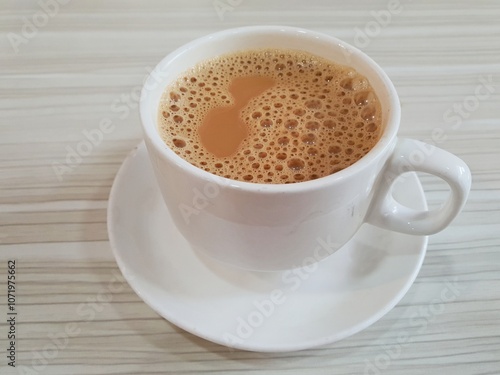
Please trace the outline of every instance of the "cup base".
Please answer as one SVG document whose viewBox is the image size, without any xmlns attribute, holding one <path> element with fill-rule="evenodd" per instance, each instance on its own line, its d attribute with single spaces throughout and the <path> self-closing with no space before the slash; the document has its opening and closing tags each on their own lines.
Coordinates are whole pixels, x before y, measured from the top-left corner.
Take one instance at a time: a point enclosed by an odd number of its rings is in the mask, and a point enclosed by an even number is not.
<svg viewBox="0 0 500 375">
<path fill-rule="evenodd" d="M 388 231 L 365 224 L 347 244 L 327 259 L 306 268 L 275 272 L 251 272 L 226 266 L 192 251 L 173 223 L 157 186 L 144 143 L 140 143 L 130 154 L 123 164 L 113 184 L 108 207 L 108 229 L 111 246 L 120 269 L 133 290 L 157 313 L 175 325 L 195 335 L 216 343 L 238 349 L 262 352 L 280 352 L 300 350 L 330 343 L 346 338 L 368 327 L 390 311 L 404 296 L 414 281 L 421 267 L 427 247 L 428 236 L 413 236 Z M 394 187 L 394 198 L 417 209 L 426 209 L 426 203 L 421 186 L 415 174 L 410 174 Z"/>
</svg>

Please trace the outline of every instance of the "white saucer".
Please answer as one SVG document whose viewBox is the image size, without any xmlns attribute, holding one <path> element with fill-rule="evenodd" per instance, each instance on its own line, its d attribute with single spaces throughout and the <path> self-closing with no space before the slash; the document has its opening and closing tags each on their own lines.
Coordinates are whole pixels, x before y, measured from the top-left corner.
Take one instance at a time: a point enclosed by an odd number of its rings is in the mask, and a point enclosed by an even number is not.
<svg viewBox="0 0 500 375">
<path fill-rule="evenodd" d="M 108 211 L 108 229 L 111 246 L 122 273 L 136 293 L 161 316 L 190 333 L 220 344 L 240 349 L 264 352 L 278 352 L 300 350 L 337 341 L 359 332 L 374 323 L 394 307 L 406 293 L 417 276 L 426 252 L 427 237 L 405 235 L 387 231 L 365 224 L 351 241 L 336 253 L 318 264 L 315 270 L 300 269 L 295 271 L 260 273 L 233 269 L 194 253 L 173 224 L 157 187 L 144 143 L 140 143 L 128 156 L 116 177 L 110 195 Z M 395 185 L 394 195 L 399 201 L 415 208 L 426 208 L 425 198 L 417 177 L 413 173 Z"/>
</svg>

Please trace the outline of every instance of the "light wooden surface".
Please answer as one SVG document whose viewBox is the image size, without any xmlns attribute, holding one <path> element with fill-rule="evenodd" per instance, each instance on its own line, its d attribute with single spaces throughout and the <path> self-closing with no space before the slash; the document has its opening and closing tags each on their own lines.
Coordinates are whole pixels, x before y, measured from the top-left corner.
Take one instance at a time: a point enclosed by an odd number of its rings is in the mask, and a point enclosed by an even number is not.
<svg viewBox="0 0 500 375">
<path fill-rule="evenodd" d="M 388 9 L 394 1 L 227 1 L 64 1 L 54 15 L 46 16 L 38 1 L 0 1 L 0 283 L 0 373 L 5 374 L 260 374 L 500 374 L 500 4 L 496 1 L 400 1 L 390 20 L 374 16 Z M 431 141 L 434 128 L 442 128 L 447 139 L 438 145 L 464 158 L 473 172 L 473 188 L 463 213 L 444 231 L 431 237 L 427 256 L 415 284 L 396 307 L 373 326 L 339 343 L 300 352 L 276 355 L 234 351 L 185 333 L 157 315 L 121 280 L 107 239 L 106 204 L 113 178 L 125 156 L 140 139 L 139 113 L 132 99 L 129 113 L 118 112 L 115 106 L 133 96 L 148 71 L 169 51 L 196 37 L 225 28 L 258 24 L 284 24 L 308 28 L 334 35 L 362 48 L 386 70 L 398 89 L 402 104 L 401 135 Z M 7 366 L 7 260 L 16 259 L 16 310 L 16 369 Z M 74 160 L 59 178 L 53 167 L 63 165 L 70 149 L 76 149 L 85 136 L 82 131 L 96 129 L 103 119 L 111 119 L 114 128 L 79 162 Z M 441 201 L 447 192 L 443 184 L 425 175 L 423 181 L 431 205 Z M 493 79 L 492 92 L 473 98 L 483 79 Z M 107 303 L 101 302 L 111 281 L 120 286 Z M 451 281 L 455 287 L 453 301 L 445 302 L 441 296 Z M 37 31 L 24 26 L 38 14 Z M 458 105 L 470 109 L 446 118 Z M 214 4 L 226 8 L 219 17 Z M 372 33 L 368 41 L 360 33 Z"/>
</svg>

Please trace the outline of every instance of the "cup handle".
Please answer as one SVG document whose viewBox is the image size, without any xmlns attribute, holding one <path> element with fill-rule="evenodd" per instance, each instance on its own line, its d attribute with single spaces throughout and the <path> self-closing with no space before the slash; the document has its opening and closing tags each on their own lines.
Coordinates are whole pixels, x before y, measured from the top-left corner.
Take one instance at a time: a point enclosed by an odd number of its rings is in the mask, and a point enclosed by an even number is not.
<svg viewBox="0 0 500 375">
<path fill-rule="evenodd" d="M 418 235 L 427 235 L 436 233 L 446 228 L 462 209 L 466 201 L 471 185 L 471 174 L 469 168 L 461 159 L 450 153 L 434 146 L 413 139 L 399 139 L 391 157 L 390 157 L 382 174 L 366 218 L 367 222 L 382 228 L 404 233 Z M 401 204 L 395 200 L 392 194 L 392 187 L 396 178 L 405 172 L 418 171 L 428 173 L 436 176 L 447 182 L 451 189 L 451 193 L 446 201 L 438 208 L 431 210 L 415 210 Z"/>
</svg>

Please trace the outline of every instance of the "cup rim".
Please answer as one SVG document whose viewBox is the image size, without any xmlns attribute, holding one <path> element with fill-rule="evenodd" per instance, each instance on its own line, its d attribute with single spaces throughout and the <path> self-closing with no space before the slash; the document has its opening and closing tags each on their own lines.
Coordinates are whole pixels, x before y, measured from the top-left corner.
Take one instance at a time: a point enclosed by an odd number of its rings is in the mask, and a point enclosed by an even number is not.
<svg viewBox="0 0 500 375">
<path fill-rule="evenodd" d="M 401 115 L 399 98 L 393 83 L 381 67 L 369 56 L 357 48 L 333 36 L 315 31 L 296 27 L 268 25 L 264 26 L 250 26 L 227 29 L 206 35 L 191 41 L 174 50 L 161 60 L 147 78 L 142 88 L 139 108 L 144 135 L 158 152 L 164 157 L 191 174 L 206 181 L 248 192 L 264 192 L 273 193 L 296 192 L 308 190 L 314 190 L 337 183 L 359 173 L 392 147 L 398 131 Z M 234 37 L 260 33 L 288 33 L 292 35 L 320 39 L 345 50 L 350 55 L 354 55 L 368 65 L 382 81 L 387 90 L 389 105 L 389 109 L 383 133 L 373 148 L 359 160 L 342 170 L 316 179 L 287 184 L 259 183 L 236 180 L 213 174 L 193 165 L 170 149 L 165 143 L 157 130 L 157 122 L 149 116 L 151 104 L 158 106 L 158 103 L 150 103 L 152 94 L 149 86 L 155 84 L 155 78 L 152 72 L 160 72 L 179 56 L 193 49 L 198 45 L 210 41 L 221 40 L 230 36 Z M 166 85 L 162 85 L 163 90 Z"/>
</svg>

